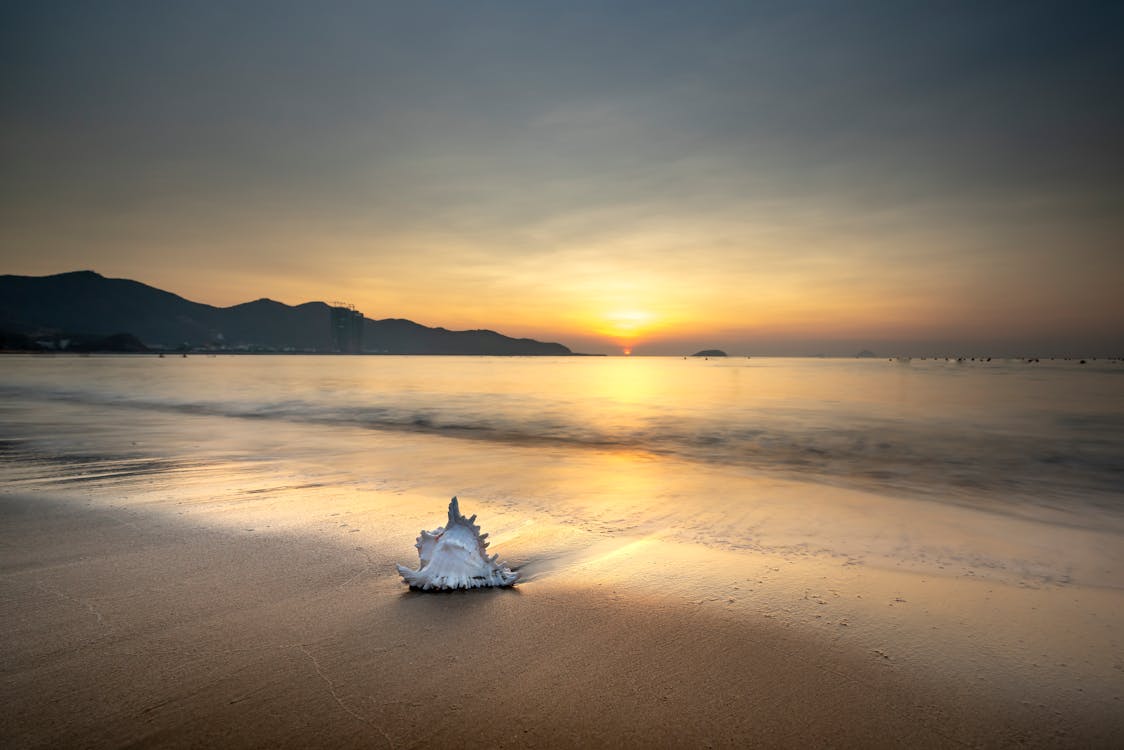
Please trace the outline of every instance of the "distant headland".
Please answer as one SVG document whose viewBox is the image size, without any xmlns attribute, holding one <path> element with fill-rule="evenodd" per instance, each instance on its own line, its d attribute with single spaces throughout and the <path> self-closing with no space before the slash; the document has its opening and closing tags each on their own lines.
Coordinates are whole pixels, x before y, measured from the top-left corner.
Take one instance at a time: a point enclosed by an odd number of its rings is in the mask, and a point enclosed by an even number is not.
<svg viewBox="0 0 1124 750">
<path fill-rule="evenodd" d="M 432 328 L 404 319 L 369 319 L 349 304 L 314 302 L 291 306 L 265 298 L 225 308 L 198 303 L 133 280 L 108 278 L 92 271 L 79 271 L 40 277 L 0 275 L 0 347 L 7 350 L 92 352 L 195 351 L 239 353 L 318 353 L 444 355 L 568 356 L 575 354 L 563 344 L 508 337 L 491 330 L 450 331 L 444 328 Z"/>
<path fill-rule="evenodd" d="M 692 355 L 694 357 L 727 357 L 728 355 L 725 351 L 717 349 L 705 349 L 707 350 L 702 350 Z"/>
</svg>

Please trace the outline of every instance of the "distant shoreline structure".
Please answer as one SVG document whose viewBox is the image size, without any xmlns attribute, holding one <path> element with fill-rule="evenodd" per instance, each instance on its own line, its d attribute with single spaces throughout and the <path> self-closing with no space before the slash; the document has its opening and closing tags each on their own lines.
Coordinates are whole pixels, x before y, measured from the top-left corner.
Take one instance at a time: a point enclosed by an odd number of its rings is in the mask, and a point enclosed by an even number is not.
<svg viewBox="0 0 1124 750">
<path fill-rule="evenodd" d="M 429 357 L 433 358 L 482 357 L 494 357 L 511 359 L 528 358 L 606 358 L 629 359 L 696 359 L 709 360 L 711 357 L 702 357 L 662 354 L 642 355 L 621 355 L 573 352 L 563 355 L 414 353 L 362 352 L 355 353 L 304 351 L 261 350 L 246 351 L 236 350 L 185 350 L 149 349 L 145 351 L 134 351 L 107 349 L 23 349 L 0 347 L 0 356 L 84 358 L 94 355 L 101 356 L 146 358 L 157 357 L 255 357 L 278 356 L 329 357 Z M 898 365 L 919 362 L 945 363 L 964 366 L 989 365 L 1060 363 L 1067 362 L 1082 365 L 1097 363 L 1124 363 L 1124 356 L 1114 357 L 1095 356 L 1079 357 L 1030 357 L 1018 355 L 988 357 L 912 357 L 864 358 L 869 364 Z M 858 359 L 851 355 L 790 355 L 769 354 L 748 356 L 727 356 L 731 360 L 818 360 L 833 361 Z"/>
</svg>

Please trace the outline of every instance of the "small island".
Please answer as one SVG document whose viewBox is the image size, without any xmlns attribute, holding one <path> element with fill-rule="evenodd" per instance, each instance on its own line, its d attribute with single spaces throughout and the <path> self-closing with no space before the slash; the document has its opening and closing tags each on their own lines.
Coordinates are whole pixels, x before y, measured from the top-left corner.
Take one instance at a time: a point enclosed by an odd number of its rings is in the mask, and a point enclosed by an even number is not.
<svg viewBox="0 0 1124 750">
<path fill-rule="evenodd" d="M 718 349 L 706 349 L 691 355 L 695 357 L 728 357 L 727 353 Z"/>
</svg>

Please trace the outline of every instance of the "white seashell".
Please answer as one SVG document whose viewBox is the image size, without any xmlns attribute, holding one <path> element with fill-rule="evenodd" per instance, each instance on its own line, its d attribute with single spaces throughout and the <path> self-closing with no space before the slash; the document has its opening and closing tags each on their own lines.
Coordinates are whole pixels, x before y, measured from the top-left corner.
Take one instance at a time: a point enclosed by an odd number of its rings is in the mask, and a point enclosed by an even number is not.
<svg viewBox="0 0 1124 750">
<path fill-rule="evenodd" d="M 419 569 L 415 571 L 400 565 L 395 566 L 410 588 L 425 590 L 445 590 L 512 586 L 518 578 L 518 573 L 509 569 L 505 563 L 498 561 L 498 555 L 486 556 L 487 534 L 480 534 L 479 526 L 474 523 L 476 516 L 467 519 L 460 513 L 457 499 L 454 495 L 449 505 L 447 525 L 431 531 L 422 530 L 416 544 L 420 561 Z"/>
</svg>

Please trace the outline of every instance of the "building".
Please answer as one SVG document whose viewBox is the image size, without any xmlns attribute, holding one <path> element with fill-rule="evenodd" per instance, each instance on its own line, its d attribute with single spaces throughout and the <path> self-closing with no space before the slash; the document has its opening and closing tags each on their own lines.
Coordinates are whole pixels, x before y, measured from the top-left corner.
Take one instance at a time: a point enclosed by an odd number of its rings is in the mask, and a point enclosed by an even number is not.
<svg viewBox="0 0 1124 750">
<path fill-rule="evenodd" d="M 330 305 L 330 316 L 332 351 L 339 353 L 349 353 L 353 354 L 362 352 L 362 342 L 364 322 L 364 316 L 353 304 L 337 302 Z"/>
</svg>

